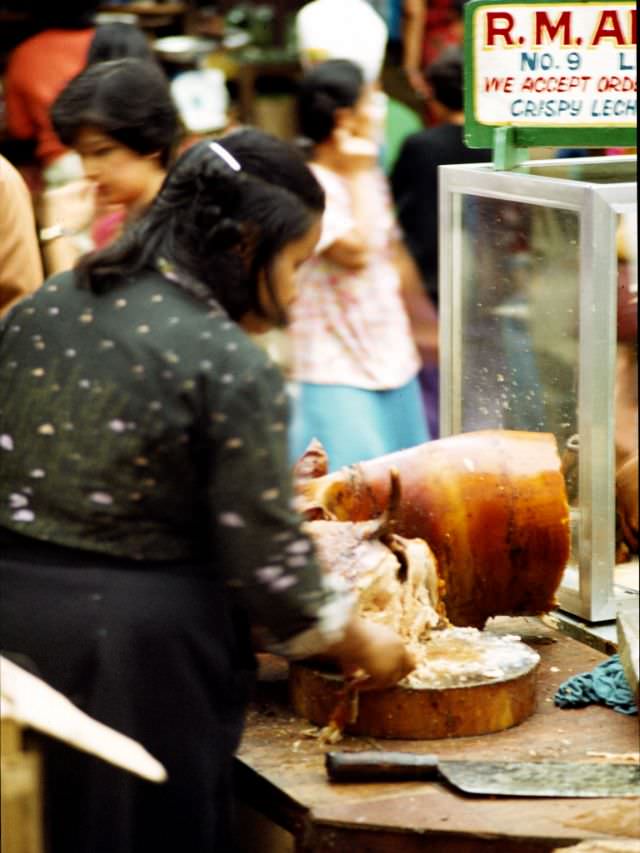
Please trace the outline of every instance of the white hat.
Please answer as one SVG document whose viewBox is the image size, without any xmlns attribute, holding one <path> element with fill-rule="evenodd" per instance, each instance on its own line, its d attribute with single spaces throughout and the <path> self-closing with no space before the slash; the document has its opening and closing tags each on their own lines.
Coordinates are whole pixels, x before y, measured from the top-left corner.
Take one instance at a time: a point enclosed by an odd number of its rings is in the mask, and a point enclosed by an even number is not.
<svg viewBox="0 0 640 853">
<path fill-rule="evenodd" d="M 360 66 L 367 82 L 371 83 L 378 79 L 382 69 L 389 30 L 382 17 L 364 0 L 314 0 L 301 8 L 296 17 L 296 31 L 300 61 L 304 67 L 331 59 L 348 59 Z"/>
</svg>

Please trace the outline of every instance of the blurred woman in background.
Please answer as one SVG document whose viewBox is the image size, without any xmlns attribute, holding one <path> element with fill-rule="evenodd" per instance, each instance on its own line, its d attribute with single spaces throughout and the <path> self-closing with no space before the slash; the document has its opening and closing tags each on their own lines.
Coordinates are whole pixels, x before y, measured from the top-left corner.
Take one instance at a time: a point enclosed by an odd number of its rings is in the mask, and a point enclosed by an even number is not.
<svg viewBox="0 0 640 853">
<path fill-rule="evenodd" d="M 162 183 L 177 140 L 179 122 L 166 77 L 158 64 L 147 59 L 125 58 L 90 65 L 64 88 L 54 103 L 51 112 L 53 125 L 60 139 L 80 155 L 85 175 L 85 183 L 44 195 L 40 216 L 42 241 L 48 273 L 70 268 L 84 251 L 94 246 L 101 247 L 114 238 L 126 221 L 134 219 L 153 199 Z M 80 243 L 73 238 L 93 223 L 96 211 L 109 219 L 99 218 L 89 243 Z"/>
<path fill-rule="evenodd" d="M 401 241 L 393 214 L 389 190 L 378 162 L 377 134 L 372 109 L 373 86 L 365 84 L 360 68 L 348 60 L 332 60 L 309 69 L 301 82 L 298 101 L 300 131 L 311 144 L 310 167 L 325 190 L 326 204 L 322 232 L 315 254 L 299 271 L 299 294 L 291 309 L 292 372 L 297 396 L 291 438 L 293 459 L 300 456 L 312 438 L 318 438 L 327 451 L 332 469 L 424 442 L 429 439 L 417 378 L 420 362 L 402 289 L 411 282 L 411 292 L 424 299 L 415 267 Z"/>
</svg>

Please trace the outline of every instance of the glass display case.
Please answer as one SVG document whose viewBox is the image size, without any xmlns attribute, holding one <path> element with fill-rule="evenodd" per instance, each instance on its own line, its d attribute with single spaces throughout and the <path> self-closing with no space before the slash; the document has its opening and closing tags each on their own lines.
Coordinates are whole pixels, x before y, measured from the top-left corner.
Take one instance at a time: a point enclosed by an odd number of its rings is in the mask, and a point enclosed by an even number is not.
<svg viewBox="0 0 640 853">
<path fill-rule="evenodd" d="M 619 156 L 528 161 L 509 171 L 496 171 L 491 164 L 440 167 L 440 335 L 441 435 L 492 428 L 553 432 L 556 436 L 566 478 L 572 529 L 572 555 L 558 594 L 560 608 L 593 622 L 615 619 L 617 599 L 637 593 L 637 585 L 618 585 L 615 574 L 616 550 L 615 486 L 616 459 L 637 429 L 637 384 L 631 391 L 629 376 L 637 375 L 637 315 L 626 310 L 637 294 L 636 239 L 636 157 Z M 629 362 L 621 390 L 619 373 L 621 356 Z M 620 292 L 628 302 L 618 306 Z M 626 234 L 626 250 L 620 244 Z"/>
</svg>

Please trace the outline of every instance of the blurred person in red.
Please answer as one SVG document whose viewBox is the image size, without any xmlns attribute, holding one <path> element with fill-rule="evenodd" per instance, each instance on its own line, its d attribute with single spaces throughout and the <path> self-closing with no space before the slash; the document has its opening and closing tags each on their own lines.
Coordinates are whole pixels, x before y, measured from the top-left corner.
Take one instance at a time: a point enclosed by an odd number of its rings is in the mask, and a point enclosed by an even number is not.
<svg viewBox="0 0 640 853">
<path fill-rule="evenodd" d="M 465 0 L 428 0 L 428 13 L 425 17 L 425 26 L 423 38 L 422 60 L 423 66 L 428 66 L 433 62 L 449 47 L 462 45 L 464 33 L 464 8 Z"/>
<path fill-rule="evenodd" d="M 464 8 L 466 0 L 429 0 L 422 42 L 422 68 L 428 68 L 442 55 L 451 48 L 462 47 L 464 39 Z M 428 126 L 440 124 L 445 120 L 433 105 L 428 89 L 421 87 L 421 94 L 426 98 L 423 113 L 423 122 Z"/>
<path fill-rule="evenodd" d="M 5 81 L 7 128 L 10 136 L 24 143 L 21 154 L 25 161 L 35 158 L 41 170 L 42 183 L 46 186 L 59 186 L 82 177 L 82 166 L 79 157 L 62 143 L 52 127 L 49 115 L 50 107 L 67 82 L 82 70 L 86 64 L 89 47 L 94 35 L 93 16 L 98 4 L 80 0 L 72 0 L 63 4 L 53 4 L 38 12 L 39 32 L 24 41 L 13 50 L 8 59 Z"/>
</svg>

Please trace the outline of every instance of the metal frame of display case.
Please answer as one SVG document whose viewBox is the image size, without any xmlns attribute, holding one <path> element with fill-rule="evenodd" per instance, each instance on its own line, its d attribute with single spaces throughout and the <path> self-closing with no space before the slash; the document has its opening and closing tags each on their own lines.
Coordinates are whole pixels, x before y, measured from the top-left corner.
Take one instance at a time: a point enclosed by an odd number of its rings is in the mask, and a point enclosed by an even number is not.
<svg viewBox="0 0 640 853">
<path fill-rule="evenodd" d="M 598 183 L 564 177 L 555 178 L 526 173 L 529 168 L 551 167 L 571 176 L 571 163 L 615 168 L 615 163 L 635 163 L 635 156 L 528 161 L 512 171 L 497 172 L 491 163 L 440 167 L 439 193 L 440 249 L 439 255 L 440 391 L 441 436 L 454 434 L 466 430 L 462 420 L 463 381 L 462 370 L 462 255 L 461 199 L 464 194 L 574 211 L 579 217 L 579 352 L 577 421 L 579 432 L 578 476 L 579 480 L 579 509 L 577 543 L 572 544 L 572 555 L 557 598 L 562 609 L 593 622 L 615 619 L 617 598 L 613 580 L 615 557 L 615 515 L 612 509 L 615 499 L 614 394 L 617 300 L 617 276 L 615 244 L 616 213 L 637 203 L 635 182 Z"/>
</svg>

